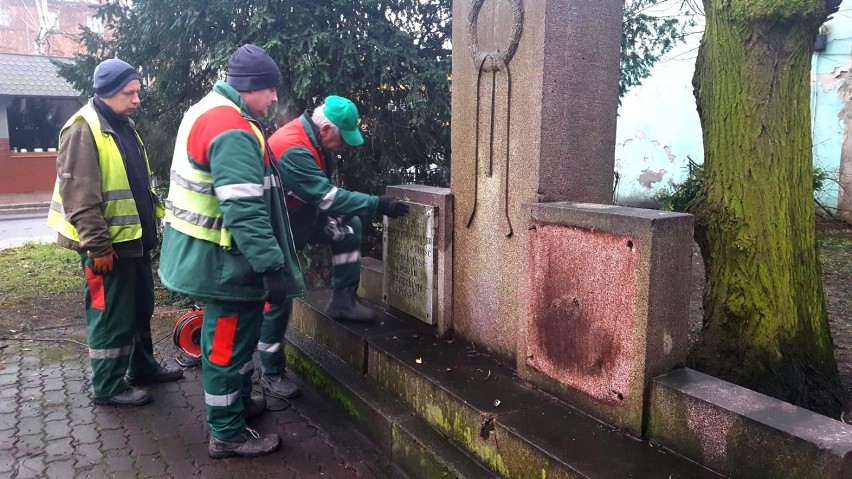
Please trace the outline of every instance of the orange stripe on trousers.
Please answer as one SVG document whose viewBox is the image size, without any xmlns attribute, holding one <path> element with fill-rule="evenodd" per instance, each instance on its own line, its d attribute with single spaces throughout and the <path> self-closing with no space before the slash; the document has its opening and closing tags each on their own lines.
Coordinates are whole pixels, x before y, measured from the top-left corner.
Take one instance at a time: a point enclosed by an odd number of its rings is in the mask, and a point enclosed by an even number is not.
<svg viewBox="0 0 852 479">
<path fill-rule="evenodd" d="M 221 317 L 217 319 L 212 345 L 210 357 L 210 362 L 220 366 L 225 366 L 229 365 L 233 354 L 234 339 L 239 317 L 238 315 L 227 317 Z"/>
<path fill-rule="evenodd" d="M 86 279 L 91 299 L 91 307 L 105 312 L 105 296 L 104 279 L 102 275 L 96 275 L 89 266 L 86 266 Z"/>
</svg>

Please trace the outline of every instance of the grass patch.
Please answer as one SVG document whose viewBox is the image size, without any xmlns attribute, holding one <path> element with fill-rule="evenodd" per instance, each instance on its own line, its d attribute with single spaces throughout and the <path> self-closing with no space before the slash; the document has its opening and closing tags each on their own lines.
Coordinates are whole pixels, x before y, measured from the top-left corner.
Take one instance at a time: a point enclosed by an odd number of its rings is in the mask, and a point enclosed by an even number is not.
<svg viewBox="0 0 852 479">
<path fill-rule="evenodd" d="M 821 247 L 834 247 L 842 249 L 852 249 L 852 235 L 825 233 L 827 234 L 818 234 L 818 241 Z"/>
<path fill-rule="evenodd" d="M 77 290 L 81 291 L 84 284 L 78 253 L 52 244 L 27 244 L 20 247 L 0 250 L 0 306 L 8 306 L 22 303 L 52 294 Z"/>
</svg>

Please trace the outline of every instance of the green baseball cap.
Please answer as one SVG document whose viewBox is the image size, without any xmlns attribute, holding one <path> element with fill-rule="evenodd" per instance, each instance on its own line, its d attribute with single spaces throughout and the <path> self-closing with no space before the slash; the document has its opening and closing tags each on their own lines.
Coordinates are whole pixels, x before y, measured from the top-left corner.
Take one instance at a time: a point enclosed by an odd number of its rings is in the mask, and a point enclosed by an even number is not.
<svg viewBox="0 0 852 479">
<path fill-rule="evenodd" d="M 325 115 L 339 130 L 342 138 L 345 143 L 351 146 L 358 146 L 364 144 L 364 139 L 358 127 L 358 112 L 357 108 L 352 101 L 343 97 L 333 95 L 326 97 L 324 105 L 324 110 Z"/>
</svg>

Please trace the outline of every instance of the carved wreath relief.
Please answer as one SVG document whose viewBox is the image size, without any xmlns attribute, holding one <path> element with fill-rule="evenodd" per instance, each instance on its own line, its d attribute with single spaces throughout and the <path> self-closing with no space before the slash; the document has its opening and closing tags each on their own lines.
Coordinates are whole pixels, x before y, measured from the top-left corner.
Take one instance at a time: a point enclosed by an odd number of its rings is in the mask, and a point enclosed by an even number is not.
<svg viewBox="0 0 852 479">
<path fill-rule="evenodd" d="M 478 34 L 478 20 L 485 0 L 475 0 L 468 18 L 468 31 L 466 39 L 474 61 L 477 66 L 475 139 L 474 199 L 467 224 L 468 229 L 472 225 L 477 209 L 480 176 L 479 169 L 480 135 L 480 125 L 483 114 L 481 104 L 483 76 L 487 82 L 489 73 L 491 78 L 490 113 L 490 130 L 487 142 L 488 148 L 487 177 L 492 177 L 494 170 L 495 114 L 498 107 L 497 94 L 498 74 L 503 80 L 506 91 L 506 100 L 504 105 L 498 106 L 506 111 L 506 152 L 504 178 L 502 189 L 502 198 L 504 217 L 502 228 L 505 236 L 510 237 L 513 233 L 508 207 L 509 173 L 509 149 L 511 121 L 511 108 L 512 92 L 511 73 L 509 65 L 516 51 L 522 34 L 524 9 L 523 0 L 506 0 L 511 6 L 513 17 L 508 39 L 503 47 L 492 51 L 485 51 L 480 48 Z"/>
</svg>

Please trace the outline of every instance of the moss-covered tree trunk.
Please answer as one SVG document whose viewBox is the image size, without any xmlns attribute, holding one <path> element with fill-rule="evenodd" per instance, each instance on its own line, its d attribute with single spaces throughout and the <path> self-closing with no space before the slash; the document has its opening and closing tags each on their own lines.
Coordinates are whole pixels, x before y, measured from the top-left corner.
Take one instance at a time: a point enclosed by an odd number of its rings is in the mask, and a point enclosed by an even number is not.
<svg viewBox="0 0 852 479">
<path fill-rule="evenodd" d="M 830 13 L 835 12 L 840 0 L 705 0 L 706 28 L 699 54 L 694 82 L 705 147 L 705 189 L 693 208 L 696 218 L 696 235 L 706 266 L 704 334 L 689 359 L 693 367 L 783 400 L 835 417 L 839 416 L 843 398 L 824 301 L 815 234 L 812 177 L 812 142 L 809 113 L 809 80 L 814 34 Z"/>
</svg>

